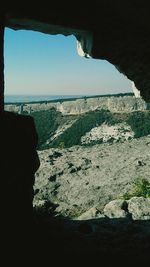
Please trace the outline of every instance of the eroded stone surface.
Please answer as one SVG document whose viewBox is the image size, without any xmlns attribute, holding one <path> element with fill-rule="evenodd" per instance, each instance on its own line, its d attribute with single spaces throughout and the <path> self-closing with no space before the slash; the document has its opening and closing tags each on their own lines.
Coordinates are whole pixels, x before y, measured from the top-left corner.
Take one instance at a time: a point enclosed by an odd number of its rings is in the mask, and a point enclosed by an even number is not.
<svg viewBox="0 0 150 267">
<path fill-rule="evenodd" d="M 123 200 L 114 200 L 110 202 L 104 207 L 104 215 L 108 217 L 109 218 L 126 218 L 128 214 L 127 211 L 127 205 L 126 205 L 127 203 Z"/>
<path fill-rule="evenodd" d="M 112 200 L 119 198 L 123 195 L 128 192 L 134 187 L 134 183 L 139 177 L 143 177 L 149 181 L 150 165 L 150 152 L 149 154 L 150 137 L 148 136 L 139 139 L 135 139 L 121 143 L 96 145 L 91 147 L 86 147 L 76 146 L 66 149 L 55 149 L 53 148 L 38 152 L 40 158 L 41 164 L 40 168 L 36 174 L 36 180 L 35 189 L 39 189 L 39 192 L 35 195 L 34 203 L 38 205 L 38 201 L 42 199 L 49 200 L 58 206 L 56 210 L 59 214 L 63 214 L 64 216 L 77 217 L 88 210 L 93 207 L 97 208 L 102 212 L 105 205 Z M 56 152 L 61 153 L 61 156 L 57 157 L 55 156 Z M 52 157 L 53 159 L 53 165 L 52 162 Z"/>
<path fill-rule="evenodd" d="M 126 112 L 139 111 L 137 110 L 144 111 L 150 108 L 149 107 L 147 103 L 141 98 L 137 98 L 133 96 L 113 96 L 109 97 L 105 96 L 107 97 L 93 97 L 82 99 L 77 99 L 72 101 L 66 100 L 68 101 L 60 101 L 37 103 L 32 104 L 28 103 L 23 105 L 23 110 L 28 112 L 29 114 L 31 111 L 48 110 L 51 108 L 55 108 L 56 110 L 60 112 L 64 115 L 76 115 L 91 111 L 104 109 L 113 112 Z M 19 112 L 22 107 L 21 105 L 14 105 L 9 104 L 5 105 L 5 110 L 16 112 Z"/>
<path fill-rule="evenodd" d="M 132 219 L 135 220 L 150 220 L 150 198 L 138 197 L 135 197 L 131 198 L 128 202 L 128 210 L 131 215 L 132 213 Z"/>
</svg>

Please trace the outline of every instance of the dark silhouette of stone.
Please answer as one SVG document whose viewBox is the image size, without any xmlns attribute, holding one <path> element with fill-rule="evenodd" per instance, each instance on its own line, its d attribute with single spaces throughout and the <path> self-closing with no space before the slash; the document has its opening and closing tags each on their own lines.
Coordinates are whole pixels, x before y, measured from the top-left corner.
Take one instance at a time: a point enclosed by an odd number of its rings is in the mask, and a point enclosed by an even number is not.
<svg viewBox="0 0 150 267">
<path fill-rule="evenodd" d="M 1 112 L 0 115 L 0 175 L 1 189 L 0 193 L 1 199 L 1 228 L 3 232 L 4 236 L 4 240 L 11 244 L 18 239 L 18 244 L 24 240 L 29 238 L 33 232 L 34 221 L 32 201 L 33 201 L 34 192 L 33 188 L 35 176 L 34 175 L 40 164 L 38 156 L 36 149 L 38 138 L 35 127 L 34 122 L 32 117 L 28 116 L 19 115 L 14 113 L 8 112 Z"/>
<path fill-rule="evenodd" d="M 93 231 L 92 227 L 88 222 L 84 222 L 80 224 L 78 228 L 79 232 L 80 232 L 84 234 L 91 234 Z"/>
</svg>

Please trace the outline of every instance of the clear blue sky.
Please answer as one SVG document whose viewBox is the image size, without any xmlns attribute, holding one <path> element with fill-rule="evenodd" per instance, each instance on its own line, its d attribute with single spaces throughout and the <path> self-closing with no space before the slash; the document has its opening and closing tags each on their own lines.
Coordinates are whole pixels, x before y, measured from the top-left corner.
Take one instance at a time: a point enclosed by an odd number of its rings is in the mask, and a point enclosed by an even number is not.
<svg viewBox="0 0 150 267">
<path fill-rule="evenodd" d="M 83 58 L 78 55 L 76 47 L 76 40 L 74 36 L 70 36 L 66 37 L 62 35 L 50 35 L 37 32 L 20 30 L 16 31 L 6 28 L 5 31 L 5 45 L 4 49 L 5 59 L 5 94 L 25 94 L 30 95 L 34 94 L 71 95 L 87 95 L 89 94 L 94 95 L 112 93 L 118 93 L 131 92 L 131 82 L 111 64 L 104 60 L 99 60 Z"/>
</svg>

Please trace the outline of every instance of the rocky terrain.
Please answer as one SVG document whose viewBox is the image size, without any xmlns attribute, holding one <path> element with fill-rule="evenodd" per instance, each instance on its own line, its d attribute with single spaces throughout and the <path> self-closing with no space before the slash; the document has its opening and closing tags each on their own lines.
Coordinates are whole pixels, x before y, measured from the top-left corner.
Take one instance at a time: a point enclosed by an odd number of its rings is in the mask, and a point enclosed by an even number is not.
<svg viewBox="0 0 150 267">
<path fill-rule="evenodd" d="M 36 176 L 34 205 L 40 205 L 44 207 L 45 203 L 52 202 L 55 206 L 55 212 L 64 216 L 72 218 L 78 218 L 82 216 L 87 219 L 95 216 L 97 217 L 101 215 L 106 204 L 115 199 L 122 199 L 125 194 L 133 190 L 135 181 L 139 179 L 145 179 L 150 182 L 150 151 L 150 136 L 137 139 L 133 139 L 115 143 L 105 143 L 89 147 L 78 146 L 74 146 L 70 148 L 63 149 L 53 148 L 38 152 L 41 163 L 40 169 L 37 171 Z M 85 217 L 82 215 L 88 211 L 90 212 Z M 94 216 L 91 212 L 95 212 Z"/>
<path fill-rule="evenodd" d="M 100 126 L 98 126 L 93 128 L 83 136 L 81 138 L 81 144 L 84 145 L 88 145 L 94 142 L 96 142 L 100 141 L 103 143 L 109 142 L 111 141 L 115 142 L 129 140 L 129 139 L 133 139 L 135 135 L 130 126 L 125 123 L 120 123 L 113 125 L 109 125 L 105 123 L 104 123 Z"/>
<path fill-rule="evenodd" d="M 104 266 L 114 266 L 122 264 L 122 261 L 130 266 L 136 264 L 147 264 L 149 261 L 150 237 L 150 197 L 149 177 L 150 167 L 150 136 L 146 136 L 138 139 L 125 140 L 124 142 L 106 143 L 89 147 L 79 146 L 75 146 L 63 149 L 53 148 L 41 151 L 38 151 L 41 162 L 41 166 L 36 175 L 34 206 L 37 216 L 38 224 L 37 230 L 39 255 L 44 249 L 43 255 L 51 255 L 51 259 L 57 260 L 59 254 L 66 259 L 71 256 L 78 263 L 79 259 L 84 262 L 90 260 L 91 264 L 95 261 L 100 260 Z M 145 187 L 140 187 L 138 191 L 134 191 L 136 181 L 147 181 L 145 185 L 148 185 L 145 192 Z M 43 244 L 49 244 L 47 247 Z M 141 192 L 144 196 L 140 196 Z M 41 244 L 39 246 L 39 239 Z"/>
<path fill-rule="evenodd" d="M 147 257 L 150 246 L 150 155 L 149 151 L 150 147 L 150 114 L 148 106 L 141 98 L 136 99 L 130 96 L 120 98 L 115 97 L 96 99 L 85 99 L 73 101 L 65 101 L 62 103 L 49 103 L 25 105 L 22 110 L 24 114 L 30 113 L 34 118 L 39 138 L 38 151 L 41 164 L 36 174 L 35 180 L 33 204 L 37 223 L 36 242 L 41 254 L 41 244 L 49 243 L 48 247 L 42 244 L 44 255 L 51 250 L 52 254 L 71 253 L 75 255 L 79 252 L 83 255 L 89 253 L 97 253 L 106 260 L 108 256 L 114 256 L 118 258 L 118 254 L 127 259 L 129 255 L 133 257 L 133 264 L 137 258 L 137 254 L 142 257 L 142 264 Z M 8 109 L 13 107 L 18 108 L 13 111 L 20 112 L 20 105 L 7 105 Z"/>
</svg>

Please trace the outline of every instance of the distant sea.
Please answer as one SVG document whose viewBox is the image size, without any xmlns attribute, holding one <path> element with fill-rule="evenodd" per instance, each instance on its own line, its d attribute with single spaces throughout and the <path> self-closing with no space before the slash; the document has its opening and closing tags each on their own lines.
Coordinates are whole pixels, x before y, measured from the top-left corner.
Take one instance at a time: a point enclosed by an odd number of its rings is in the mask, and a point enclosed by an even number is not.
<svg viewBox="0 0 150 267">
<path fill-rule="evenodd" d="M 4 99 L 5 103 L 19 103 L 36 102 L 45 101 L 61 99 L 65 99 L 80 98 L 85 97 L 82 95 L 5 95 Z"/>
</svg>

